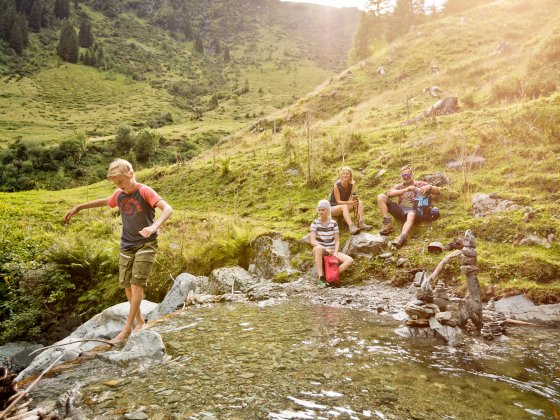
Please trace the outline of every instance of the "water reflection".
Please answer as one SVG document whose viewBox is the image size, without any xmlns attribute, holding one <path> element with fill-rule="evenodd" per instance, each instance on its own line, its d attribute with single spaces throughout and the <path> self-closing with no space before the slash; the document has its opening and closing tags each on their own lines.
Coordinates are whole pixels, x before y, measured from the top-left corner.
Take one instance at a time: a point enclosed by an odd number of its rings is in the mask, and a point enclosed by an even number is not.
<svg viewBox="0 0 560 420">
<path fill-rule="evenodd" d="M 504 341 L 486 343 L 474 339 L 457 349 L 427 341 L 411 342 L 394 334 L 397 323 L 391 319 L 370 313 L 310 305 L 301 301 L 289 301 L 276 305 L 260 307 L 236 304 L 189 310 L 158 328 L 164 338 L 169 356 L 165 362 L 149 369 L 127 372 L 126 379 L 106 387 L 107 378 L 89 385 L 83 390 L 89 415 L 101 418 L 120 418 L 125 413 L 138 409 L 151 418 L 162 419 L 188 418 L 197 419 L 227 418 L 240 419 L 261 418 L 284 419 L 338 418 L 344 419 L 381 418 L 423 418 L 490 419 L 551 418 L 557 416 L 560 399 L 560 357 L 556 349 L 560 334 L 558 330 L 512 331 Z"/>
</svg>

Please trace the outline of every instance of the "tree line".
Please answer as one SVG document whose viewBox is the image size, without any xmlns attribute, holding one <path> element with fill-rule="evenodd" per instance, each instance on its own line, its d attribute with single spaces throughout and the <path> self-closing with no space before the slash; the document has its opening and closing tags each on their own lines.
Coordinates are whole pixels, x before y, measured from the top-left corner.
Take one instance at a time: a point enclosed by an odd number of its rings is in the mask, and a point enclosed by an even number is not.
<svg viewBox="0 0 560 420">
<path fill-rule="evenodd" d="M 359 60 L 365 59 L 374 52 L 376 41 L 384 40 L 391 41 L 405 34 L 414 26 L 435 18 L 443 14 L 459 13 L 488 1 L 489 0 L 447 0 L 441 9 L 436 8 L 435 3 L 424 0 L 399 0 L 395 2 L 391 0 L 368 0 L 366 6 L 367 11 L 362 13 L 360 23 L 354 41 L 354 59 Z"/>
<path fill-rule="evenodd" d="M 107 165 L 114 155 L 125 156 L 133 162 L 145 164 L 154 161 L 160 142 L 160 137 L 156 132 L 149 130 L 142 130 L 137 133 L 132 133 L 129 127 L 122 126 L 117 131 L 115 144 L 87 143 L 84 136 L 64 140 L 56 146 L 52 147 L 28 144 L 19 140 L 15 140 L 5 149 L 0 152 L 0 191 L 11 192 L 36 188 L 61 189 L 76 184 L 96 182 L 104 178 Z"/>
<path fill-rule="evenodd" d="M 0 38 L 18 55 L 22 55 L 29 44 L 29 32 L 39 33 L 42 28 L 50 27 L 61 23 L 60 37 L 57 46 L 57 53 L 62 60 L 76 64 L 79 60 L 86 65 L 102 68 L 108 68 L 108 61 L 101 45 L 96 43 L 91 23 L 86 14 L 81 15 L 78 32 L 69 19 L 71 15 L 70 0 L 56 0 L 49 6 L 45 0 L 0 0 Z M 80 48 L 86 49 L 85 53 L 80 54 Z M 78 8 L 78 2 L 74 0 L 74 7 Z"/>
</svg>

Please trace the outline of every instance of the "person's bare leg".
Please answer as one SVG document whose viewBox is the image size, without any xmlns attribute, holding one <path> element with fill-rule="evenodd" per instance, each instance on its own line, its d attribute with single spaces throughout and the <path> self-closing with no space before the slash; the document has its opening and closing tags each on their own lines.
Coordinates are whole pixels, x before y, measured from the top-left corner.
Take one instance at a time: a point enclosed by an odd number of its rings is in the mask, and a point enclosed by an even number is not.
<svg viewBox="0 0 560 420">
<path fill-rule="evenodd" d="M 388 217 L 388 207 L 387 202 L 388 196 L 384 194 L 379 194 L 377 197 L 377 203 L 382 216 L 384 218 Z"/>
<path fill-rule="evenodd" d="M 400 236 L 404 235 L 408 235 L 409 232 L 414 224 L 415 219 L 416 215 L 414 212 L 411 212 L 407 214 L 407 219 L 403 226 Z"/>
<path fill-rule="evenodd" d="M 138 285 L 133 285 L 129 288 L 124 288 L 130 305 L 129 313 L 127 319 L 123 328 L 117 336 L 111 340 L 113 343 L 117 343 L 127 339 L 133 330 L 134 321 L 137 320 L 138 324 L 135 330 L 141 329 L 144 325 L 144 321 L 141 314 L 140 308 L 140 304 L 143 297 L 143 287 Z"/>
<path fill-rule="evenodd" d="M 136 322 L 136 326 L 133 331 L 134 332 L 135 332 L 143 328 L 144 324 L 144 320 L 142 316 L 141 311 L 139 308 L 138 310 L 135 318 Z M 125 290 L 129 303 L 131 302 L 132 292 L 131 288 L 126 288 Z M 142 297 L 143 299 L 143 295 L 142 293 Z"/>
<path fill-rule="evenodd" d="M 316 246 L 313 250 L 315 266 L 317 271 L 318 276 L 320 277 L 324 275 L 323 270 L 322 264 L 323 260 L 323 248 L 320 246 Z"/>
<path fill-rule="evenodd" d="M 358 218 L 357 222 L 363 221 L 363 216 L 362 218 L 363 212 L 363 210 L 364 206 L 362 201 L 358 201 L 357 220 Z"/>
<path fill-rule="evenodd" d="M 348 226 L 351 226 L 353 223 L 350 214 L 349 206 L 347 205 L 343 205 L 342 209 L 343 217 L 346 222 Z"/>
<path fill-rule="evenodd" d="M 337 255 L 338 260 L 342 263 L 339 267 L 339 272 L 341 273 L 347 269 L 351 266 L 353 262 L 353 258 L 345 254 L 339 253 Z"/>
</svg>

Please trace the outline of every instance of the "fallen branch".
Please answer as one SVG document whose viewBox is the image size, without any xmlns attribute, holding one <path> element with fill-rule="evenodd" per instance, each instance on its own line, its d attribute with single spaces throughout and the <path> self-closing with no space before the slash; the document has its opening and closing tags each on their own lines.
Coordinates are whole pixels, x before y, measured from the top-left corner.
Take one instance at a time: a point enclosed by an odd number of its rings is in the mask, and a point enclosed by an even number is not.
<svg viewBox="0 0 560 420">
<path fill-rule="evenodd" d="M 544 324 L 540 324 L 523 321 L 507 318 L 506 320 L 505 320 L 507 324 L 515 325 L 520 326 L 542 327 L 548 327 Z"/>
<path fill-rule="evenodd" d="M 73 344 L 80 342 L 88 342 L 92 341 L 96 342 L 100 342 L 111 345 L 111 346 L 115 346 L 115 344 L 108 340 L 98 339 L 79 339 L 81 340 L 77 340 L 70 342 L 58 344 L 53 345 L 41 348 L 34 351 L 29 354 L 29 356 L 30 356 L 36 353 L 41 352 L 47 349 Z"/>
<path fill-rule="evenodd" d="M 440 273 L 448 262 L 453 258 L 459 256 L 462 252 L 462 250 L 455 250 L 442 259 L 430 276 L 424 279 L 421 284 L 421 290 L 425 291 L 429 289 L 430 282 Z"/>
<path fill-rule="evenodd" d="M 34 410 L 30 411 L 11 417 L 10 417 L 5 420 L 29 420 L 40 419 L 44 417 L 40 417 L 41 412 L 38 408 Z"/>
<path fill-rule="evenodd" d="M 29 393 L 34 387 L 42 378 L 45 374 L 49 372 L 62 358 L 66 354 L 63 352 L 57 359 L 42 372 L 32 384 L 15 399 L 4 411 L 0 412 L 0 420 L 6 419 L 7 415 L 15 409 L 17 404 L 23 397 L 28 395 Z"/>
</svg>

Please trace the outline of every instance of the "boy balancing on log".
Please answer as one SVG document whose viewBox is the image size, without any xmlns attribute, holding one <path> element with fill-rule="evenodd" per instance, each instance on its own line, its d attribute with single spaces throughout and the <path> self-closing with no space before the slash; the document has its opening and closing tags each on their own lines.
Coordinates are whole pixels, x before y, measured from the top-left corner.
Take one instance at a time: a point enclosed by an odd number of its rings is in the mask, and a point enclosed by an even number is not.
<svg viewBox="0 0 560 420">
<path fill-rule="evenodd" d="M 130 306 L 129 312 L 125 325 L 119 334 L 110 341 L 117 343 L 127 339 L 130 334 L 143 328 L 144 322 L 140 309 L 144 288 L 153 265 L 157 248 L 157 230 L 171 216 L 173 209 L 151 188 L 136 181 L 134 171 L 131 164 L 127 161 L 122 159 L 116 159 L 109 167 L 107 178 L 118 187 L 110 197 L 99 199 L 73 207 L 65 216 L 65 222 L 69 223 L 72 217 L 82 210 L 92 208 L 108 206 L 113 208 L 118 206 L 122 220 L 122 230 L 119 267 L 119 286 L 125 290 Z M 158 219 L 154 222 L 156 206 L 163 212 Z M 137 326 L 133 329 L 135 319 Z"/>
</svg>

